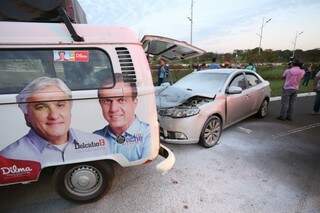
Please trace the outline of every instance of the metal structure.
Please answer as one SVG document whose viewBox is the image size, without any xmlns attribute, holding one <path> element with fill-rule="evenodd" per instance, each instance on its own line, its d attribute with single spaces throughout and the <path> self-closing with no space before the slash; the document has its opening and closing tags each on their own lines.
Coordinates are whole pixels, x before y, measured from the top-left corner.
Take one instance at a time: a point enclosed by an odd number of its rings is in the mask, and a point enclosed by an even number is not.
<svg viewBox="0 0 320 213">
<path fill-rule="evenodd" d="M 293 44 L 293 53 L 292 57 L 294 58 L 295 54 L 297 39 L 299 35 L 300 36 L 303 32 L 304 31 L 299 31 L 301 32 L 297 31 L 295 37 Z"/>
<path fill-rule="evenodd" d="M 187 17 L 190 22 L 191 26 L 190 27 L 190 43 L 192 46 L 193 38 L 193 0 L 191 0 L 191 16 L 189 17 Z"/>
<path fill-rule="evenodd" d="M 263 17 L 262 22 L 262 24 L 260 30 L 260 34 L 257 33 L 257 35 L 258 35 L 260 39 L 259 40 L 259 51 L 258 53 L 260 56 L 261 52 L 261 48 L 263 33 L 263 29 L 265 25 L 266 24 L 271 21 L 272 18 L 270 18 L 266 21 L 265 22 L 265 17 Z"/>
</svg>

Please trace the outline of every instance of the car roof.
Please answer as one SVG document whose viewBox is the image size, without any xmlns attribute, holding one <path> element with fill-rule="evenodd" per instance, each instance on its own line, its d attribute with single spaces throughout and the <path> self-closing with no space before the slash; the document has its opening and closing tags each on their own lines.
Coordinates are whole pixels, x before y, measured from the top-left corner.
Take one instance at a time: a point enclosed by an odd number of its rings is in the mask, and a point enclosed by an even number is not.
<svg viewBox="0 0 320 213">
<path fill-rule="evenodd" d="M 73 44 L 78 42 L 74 42 L 69 32 L 66 27 L 64 23 L 47 23 L 25 22 L 14 22 L 0 21 L 0 27 L 1 31 L 0 36 L 0 45 L 17 44 L 21 45 L 25 44 L 29 45 L 30 44 Z M 99 43 L 103 44 L 108 43 L 133 43 L 140 44 L 139 40 L 136 36 L 134 32 L 127 28 L 121 27 L 107 27 L 102 25 L 74 24 L 73 25 L 77 33 L 84 38 L 84 42 L 79 42 L 80 45 L 81 43 L 88 44 L 94 44 Z"/>
<path fill-rule="evenodd" d="M 225 68 L 221 69 L 209 69 L 197 71 L 200 73 L 219 73 L 230 74 L 236 72 L 242 72 L 247 71 L 249 70 L 239 69 L 232 69 Z"/>
</svg>

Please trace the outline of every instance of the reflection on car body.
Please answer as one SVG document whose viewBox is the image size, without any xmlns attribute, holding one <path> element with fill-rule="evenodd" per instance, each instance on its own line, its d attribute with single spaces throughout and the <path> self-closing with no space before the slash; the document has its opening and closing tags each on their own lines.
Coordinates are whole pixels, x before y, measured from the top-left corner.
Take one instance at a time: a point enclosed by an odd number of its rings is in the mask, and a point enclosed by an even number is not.
<svg viewBox="0 0 320 213">
<path fill-rule="evenodd" d="M 158 113 L 159 117 L 161 139 L 166 142 L 173 143 L 199 143 L 205 147 L 211 147 L 217 144 L 223 129 L 254 114 L 261 118 L 266 116 L 268 112 L 268 105 L 270 98 L 270 84 L 256 73 L 247 70 L 231 69 L 217 69 L 213 70 L 206 70 L 192 73 L 186 76 L 171 86 L 165 85 L 158 87 L 156 92 Z"/>
</svg>

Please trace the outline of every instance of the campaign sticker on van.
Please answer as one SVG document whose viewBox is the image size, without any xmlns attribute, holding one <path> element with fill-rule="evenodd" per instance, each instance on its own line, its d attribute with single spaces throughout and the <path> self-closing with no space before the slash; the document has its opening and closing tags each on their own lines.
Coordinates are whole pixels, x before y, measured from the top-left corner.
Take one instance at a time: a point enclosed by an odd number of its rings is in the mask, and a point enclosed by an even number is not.
<svg viewBox="0 0 320 213">
<path fill-rule="evenodd" d="M 54 50 L 54 61 L 61 61 L 78 62 L 89 62 L 89 51 L 87 50 Z"/>
<path fill-rule="evenodd" d="M 19 182 L 32 181 L 37 180 L 38 177 L 40 173 L 41 167 L 40 163 L 35 161 L 9 159 L 2 156 L 0 156 L 0 185 L 3 184 L 15 183 Z"/>
<path fill-rule="evenodd" d="M 85 50 L 80 50 L 82 51 L 74 51 L 75 59 L 76 62 L 89 62 L 89 51 Z"/>
<path fill-rule="evenodd" d="M 72 51 L 60 50 L 55 50 L 53 51 L 54 57 L 54 61 L 72 61 L 74 60 L 73 58 L 75 57 L 72 57 Z"/>
</svg>

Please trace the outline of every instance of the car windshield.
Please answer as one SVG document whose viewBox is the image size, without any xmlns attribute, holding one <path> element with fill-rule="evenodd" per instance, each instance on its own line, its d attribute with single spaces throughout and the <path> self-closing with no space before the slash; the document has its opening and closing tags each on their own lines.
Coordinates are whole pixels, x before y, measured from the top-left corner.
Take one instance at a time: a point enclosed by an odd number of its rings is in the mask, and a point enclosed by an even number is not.
<svg viewBox="0 0 320 213">
<path fill-rule="evenodd" d="M 209 73 L 195 72 L 186 76 L 180 80 L 175 83 L 174 86 L 189 90 L 196 91 L 207 91 L 211 93 L 215 93 L 219 91 L 223 86 L 228 76 L 228 74 L 224 73 Z"/>
</svg>

